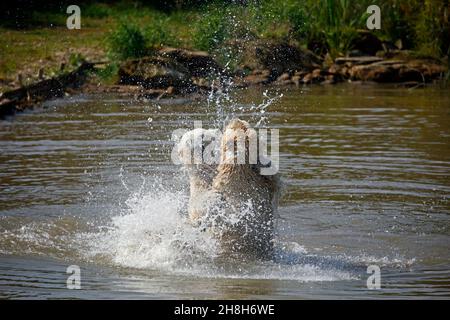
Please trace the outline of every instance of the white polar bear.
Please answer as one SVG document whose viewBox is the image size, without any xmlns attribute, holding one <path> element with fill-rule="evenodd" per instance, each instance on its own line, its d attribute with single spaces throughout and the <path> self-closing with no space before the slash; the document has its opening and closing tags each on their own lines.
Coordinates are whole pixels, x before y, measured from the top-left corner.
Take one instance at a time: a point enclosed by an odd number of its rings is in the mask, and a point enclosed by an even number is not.
<svg viewBox="0 0 450 320">
<path fill-rule="evenodd" d="M 188 172 L 190 181 L 189 219 L 206 227 L 219 240 L 224 252 L 236 253 L 260 257 L 269 257 L 273 249 L 274 223 L 280 192 L 280 178 L 278 173 L 273 175 L 262 175 L 260 171 L 268 162 L 266 157 L 263 162 L 251 141 L 256 141 L 256 133 L 247 122 L 235 118 L 227 125 L 221 139 L 218 130 L 195 129 L 184 134 L 177 147 L 180 160 Z M 214 161 L 210 162 L 204 161 L 212 158 L 207 154 L 212 152 Z M 201 153 L 206 151 L 206 155 Z"/>
</svg>

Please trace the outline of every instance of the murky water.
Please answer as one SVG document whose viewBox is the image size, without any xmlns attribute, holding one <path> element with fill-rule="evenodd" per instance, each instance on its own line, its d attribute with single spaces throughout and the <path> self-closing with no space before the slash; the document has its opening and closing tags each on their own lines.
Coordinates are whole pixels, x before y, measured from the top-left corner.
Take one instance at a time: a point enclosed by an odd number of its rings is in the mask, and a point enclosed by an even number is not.
<svg viewBox="0 0 450 320">
<path fill-rule="evenodd" d="M 344 85 L 269 90 L 269 98 L 283 93 L 283 97 L 265 109 L 255 107 L 265 100 L 262 89 L 235 91 L 228 102 L 224 99 L 218 108 L 214 101 L 204 99 L 149 102 L 137 102 L 112 96 L 78 96 L 49 103 L 47 109 L 22 114 L 0 123 L 0 298 L 289 298 L 441 298 L 450 296 L 450 125 L 450 92 L 436 87 L 411 90 L 382 86 Z M 187 194 L 187 177 L 170 160 L 172 130 L 193 127 L 193 120 L 202 120 L 204 127 L 216 127 L 222 116 L 232 113 L 253 123 L 266 116 L 271 127 L 280 129 L 280 170 L 286 184 L 286 190 L 281 204 L 275 257 L 273 261 L 225 261 L 214 256 L 214 240 L 184 222 Z M 68 290 L 66 268 L 70 265 L 80 265 L 82 290 Z M 366 282 L 368 265 L 378 265 L 381 270 L 381 290 L 368 290 Z"/>
</svg>

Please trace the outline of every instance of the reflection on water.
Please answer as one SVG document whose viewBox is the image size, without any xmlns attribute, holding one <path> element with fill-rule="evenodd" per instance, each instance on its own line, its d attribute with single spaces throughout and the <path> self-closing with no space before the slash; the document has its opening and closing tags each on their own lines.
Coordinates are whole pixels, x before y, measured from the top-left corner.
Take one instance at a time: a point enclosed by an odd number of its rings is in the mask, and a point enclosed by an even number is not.
<svg viewBox="0 0 450 320">
<path fill-rule="evenodd" d="M 450 295 L 450 223 L 449 219 L 450 171 L 450 95 L 447 90 L 436 88 L 409 90 L 384 86 L 350 85 L 344 85 L 269 90 L 269 97 L 283 92 L 283 97 L 265 109 L 256 107 L 265 100 L 262 89 L 240 90 L 232 93 L 232 103 L 221 105 L 223 112 L 204 99 L 149 102 L 139 102 L 107 96 L 81 96 L 49 103 L 47 109 L 23 114 L 0 123 L 0 298 L 321 298 L 354 297 L 358 298 L 441 297 Z M 276 258 L 272 261 L 219 261 L 214 255 L 214 242 L 205 234 L 186 224 L 182 218 L 187 198 L 186 177 L 170 162 L 171 132 L 179 128 L 193 128 L 193 120 L 202 120 L 204 127 L 216 127 L 222 114 L 235 115 L 254 123 L 267 116 L 269 126 L 280 129 L 280 170 L 286 184 L 286 192 L 281 203 Z M 82 270 L 82 290 L 66 290 L 66 269 L 69 264 L 79 264 Z M 366 289 L 366 267 L 371 264 L 380 265 L 382 275 L 382 290 L 374 291 Z"/>
</svg>

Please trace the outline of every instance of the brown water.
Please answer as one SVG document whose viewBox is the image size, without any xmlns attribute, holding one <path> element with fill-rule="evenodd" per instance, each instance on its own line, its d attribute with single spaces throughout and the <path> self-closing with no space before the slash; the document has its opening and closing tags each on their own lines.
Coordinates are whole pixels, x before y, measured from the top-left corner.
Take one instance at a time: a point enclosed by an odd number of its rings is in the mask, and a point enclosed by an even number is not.
<svg viewBox="0 0 450 320">
<path fill-rule="evenodd" d="M 205 127 L 214 127 L 223 115 L 236 115 L 255 123 L 262 115 L 255 106 L 264 100 L 263 89 L 235 91 L 229 103 L 223 98 L 220 107 L 207 99 L 148 102 L 138 102 L 112 96 L 80 96 L 53 101 L 44 109 L 18 115 L 0 123 L 0 298 L 379 298 L 441 298 L 450 296 L 450 125 L 450 90 L 435 87 L 411 90 L 380 86 L 344 85 L 269 90 L 269 97 L 281 92 L 285 95 L 267 108 L 268 126 L 280 129 L 280 171 L 287 187 L 281 204 L 278 228 L 277 255 L 273 261 L 216 261 L 212 253 L 214 245 L 211 239 L 184 223 L 187 195 L 186 176 L 170 161 L 171 131 L 180 128 L 193 128 L 193 120 L 202 120 Z M 76 264 L 81 268 L 81 290 L 66 289 L 66 267 Z M 381 290 L 369 290 L 366 285 L 367 265 L 378 265 L 381 270 Z"/>
</svg>

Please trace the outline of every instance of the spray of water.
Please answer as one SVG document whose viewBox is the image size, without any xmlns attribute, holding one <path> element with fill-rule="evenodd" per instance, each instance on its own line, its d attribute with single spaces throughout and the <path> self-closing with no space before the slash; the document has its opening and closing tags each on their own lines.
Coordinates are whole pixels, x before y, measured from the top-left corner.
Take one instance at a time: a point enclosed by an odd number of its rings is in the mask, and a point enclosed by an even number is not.
<svg viewBox="0 0 450 320">
<path fill-rule="evenodd" d="M 128 267 L 173 270 L 191 269 L 195 263 L 207 263 L 214 258 L 216 250 L 215 240 L 200 230 L 191 226 L 185 217 L 184 212 L 186 205 L 186 197 L 184 193 L 152 188 L 150 192 L 138 192 L 134 194 L 126 201 L 128 208 L 121 214 L 113 217 L 109 228 L 103 231 L 83 235 L 84 241 L 89 241 L 91 245 L 86 253 L 89 256 L 94 257 L 99 255 L 108 258 L 115 264 Z"/>
<path fill-rule="evenodd" d="M 277 241 L 275 245 L 275 254 L 272 260 L 245 260 L 221 255 L 220 245 L 213 235 L 201 228 L 190 223 L 186 216 L 187 197 L 185 192 L 171 190 L 158 184 L 158 178 L 152 183 L 146 191 L 133 193 L 126 202 L 127 208 L 121 213 L 113 216 L 109 225 L 100 227 L 94 231 L 77 234 L 77 242 L 83 244 L 83 254 L 86 259 L 97 262 L 102 261 L 108 264 L 121 267 L 156 270 L 173 274 L 215 278 L 272 279 L 307 281 L 329 281 L 353 279 L 357 276 L 351 271 L 336 265 L 324 266 L 317 262 L 321 259 L 309 257 L 306 250 L 296 243 Z M 238 222 L 241 217 L 237 216 L 229 217 L 229 223 Z"/>
<path fill-rule="evenodd" d="M 270 119 L 267 115 L 267 109 L 278 101 L 283 97 L 283 94 L 276 91 L 271 92 L 271 91 L 267 89 L 262 93 L 263 99 L 261 102 L 257 103 L 253 102 L 249 104 L 241 104 L 239 100 L 233 95 L 234 84 L 232 78 L 221 75 L 220 80 L 213 81 L 211 88 L 206 100 L 208 113 L 215 115 L 214 116 L 213 124 L 216 129 L 222 129 L 227 122 L 241 114 L 245 114 L 250 117 L 248 120 L 255 128 L 257 128 L 270 124 Z"/>
<path fill-rule="evenodd" d="M 307 252 L 297 243 L 285 243 L 277 238 L 274 248 L 275 253 L 271 260 L 244 259 L 223 255 L 217 239 L 208 229 L 211 225 L 219 226 L 238 226 L 255 212 L 254 203 L 248 202 L 248 211 L 243 208 L 235 212 L 219 206 L 215 208 L 216 213 L 213 220 L 209 219 L 194 224 L 187 218 L 188 194 L 188 176 L 181 170 L 173 180 L 162 184 L 158 177 L 153 178 L 153 183 L 147 183 L 145 189 L 141 186 L 134 194 L 126 182 L 124 171 L 120 170 L 121 183 L 130 194 L 124 210 L 118 214 L 114 214 L 109 225 L 92 232 L 83 233 L 79 235 L 80 242 L 85 244 L 83 254 L 86 258 L 96 261 L 102 260 L 117 266 L 136 268 L 152 269 L 179 274 L 186 274 L 205 277 L 249 278 L 262 279 L 293 279 L 301 281 L 328 281 L 354 278 L 352 273 L 332 266 L 326 268 L 304 259 Z M 207 107 L 216 115 L 214 125 L 221 130 L 226 122 L 240 113 L 247 112 L 255 117 L 253 122 L 261 126 L 267 123 L 266 110 L 283 95 L 271 96 L 267 90 L 263 94 L 263 102 L 255 104 L 243 105 L 235 102 L 230 91 L 231 83 L 227 84 L 211 91 L 207 98 Z M 185 181 L 183 187 L 179 189 L 180 179 Z"/>
<path fill-rule="evenodd" d="M 273 259 L 264 261 L 254 260 L 247 261 L 220 256 L 220 246 L 214 236 L 203 228 L 192 224 L 187 217 L 188 193 L 188 179 L 181 169 L 173 178 L 162 177 L 164 169 L 153 170 L 160 173 L 155 177 L 143 177 L 142 183 L 135 187 L 127 182 L 127 172 L 122 167 L 119 172 L 120 191 L 129 195 L 125 203 L 114 203 L 117 208 L 111 211 L 107 222 L 93 218 L 87 223 L 70 215 L 53 221 L 6 221 L 3 225 L 10 223 L 11 227 L 0 230 L 0 253 L 7 254 L 43 254 L 72 260 L 76 258 L 84 259 L 98 264 L 106 264 L 120 267 L 159 270 L 165 272 L 203 277 L 263 279 L 279 279 L 303 281 L 329 281 L 353 279 L 359 275 L 353 267 L 355 263 L 366 262 L 368 258 L 359 259 L 354 256 L 351 261 L 345 258 L 322 257 L 309 253 L 299 244 L 276 239 L 274 247 L 275 252 Z M 233 99 L 228 86 L 211 92 L 207 99 L 208 108 L 217 115 L 215 124 L 216 128 L 221 128 L 225 122 L 240 113 L 249 112 L 255 116 L 252 122 L 260 126 L 268 124 L 267 109 L 283 95 L 272 95 L 266 90 L 263 95 L 263 102 L 247 105 L 240 104 Z M 242 217 L 242 212 L 225 216 L 228 224 L 238 224 Z"/>
</svg>

